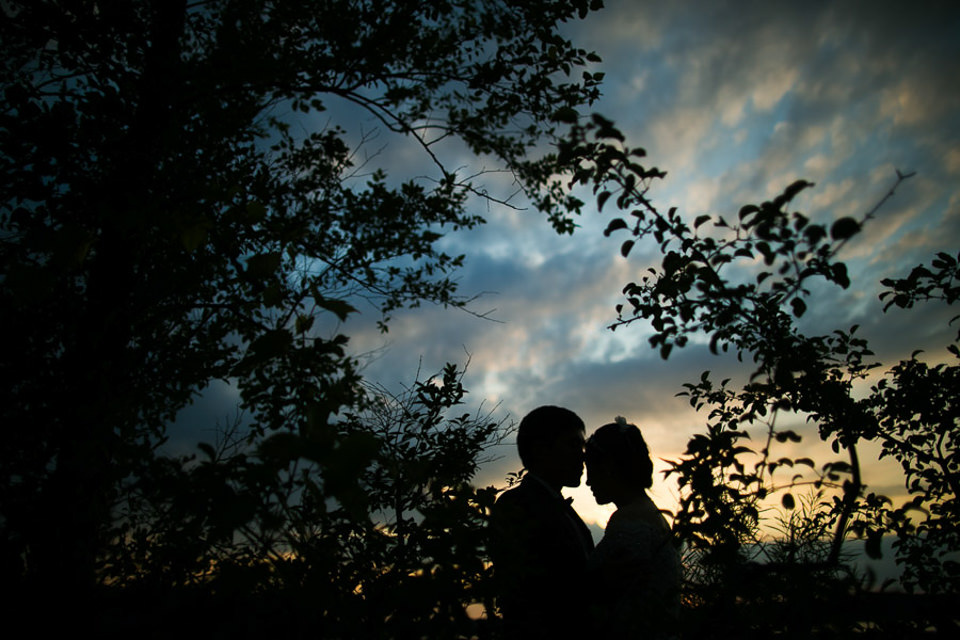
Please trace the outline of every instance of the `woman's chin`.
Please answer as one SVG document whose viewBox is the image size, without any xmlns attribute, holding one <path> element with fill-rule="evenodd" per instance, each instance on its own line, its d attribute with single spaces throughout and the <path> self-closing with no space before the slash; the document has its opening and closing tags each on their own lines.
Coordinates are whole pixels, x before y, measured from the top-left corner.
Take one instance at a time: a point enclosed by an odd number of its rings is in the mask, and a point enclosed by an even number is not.
<svg viewBox="0 0 960 640">
<path fill-rule="evenodd" d="M 610 503 L 611 499 L 601 494 L 597 494 L 596 492 L 592 492 L 594 498 L 598 505 L 604 505 Z"/>
</svg>

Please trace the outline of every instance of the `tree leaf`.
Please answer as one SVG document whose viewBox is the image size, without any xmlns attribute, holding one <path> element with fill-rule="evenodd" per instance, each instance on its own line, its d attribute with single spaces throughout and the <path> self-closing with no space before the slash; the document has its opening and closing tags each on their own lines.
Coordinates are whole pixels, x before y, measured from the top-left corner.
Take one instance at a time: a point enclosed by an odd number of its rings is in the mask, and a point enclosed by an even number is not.
<svg viewBox="0 0 960 640">
<path fill-rule="evenodd" d="M 559 109 L 552 115 L 552 119 L 558 122 L 572 124 L 577 122 L 579 114 L 573 107 L 566 106 Z"/>
<path fill-rule="evenodd" d="M 798 318 L 802 316 L 806 310 L 807 306 L 805 302 L 799 297 L 791 298 L 791 303 L 793 315 Z"/>
<path fill-rule="evenodd" d="M 628 228 L 627 222 L 620 218 L 613 218 L 608 224 L 603 234 L 608 237 L 615 231 Z"/>
<path fill-rule="evenodd" d="M 320 298 L 316 300 L 318 306 L 334 313 L 340 321 L 345 321 L 350 314 L 358 311 L 354 306 L 343 300 L 327 298 Z"/>
<path fill-rule="evenodd" d="M 252 278 L 261 279 L 269 277 L 280 267 L 282 256 L 280 252 L 270 252 L 249 257 L 246 262 L 246 271 L 248 276 Z"/>
<path fill-rule="evenodd" d="M 610 191 L 605 190 L 598 195 L 597 200 L 597 204 L 598 212 L 602 211 L 603 206 L 610 197 L 612 195 Z M 605 235 L 609 235 L 610 227 L 606 232 L 605 230 Z M 624 228 L 626 225 L 624 222 Z"/>
<path fill-rule="evenodd" d="M 865 542 L 865 551 L 868 557 L 875 560 L 882 559 L 882 532 L 878 530 L 871 530 L 867 532 L 867 538 Z"/>
<path fill-rule="evenodd" d="M 861 226 L 859 222 L 853 218 L 849 217 L 844 217 L 835 221 L 831 227 L 830 233 L 832 240 L 842 241 L 850 238 L 860 231 Z"/>
</svg>

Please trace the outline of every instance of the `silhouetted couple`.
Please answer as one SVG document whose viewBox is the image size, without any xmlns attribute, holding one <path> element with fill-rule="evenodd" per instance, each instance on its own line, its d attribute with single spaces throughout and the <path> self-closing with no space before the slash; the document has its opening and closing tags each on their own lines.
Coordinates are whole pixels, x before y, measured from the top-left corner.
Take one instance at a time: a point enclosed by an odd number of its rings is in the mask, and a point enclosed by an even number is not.
<svg viewBox="0 0 960 640">
<path fill-rule="evenodd" d="M 496 502 L 491 519 L 491 549 L 506 637 L 511 638 L 663 638 L 671 636 L 679 610 L 680 565 L 667 523 L 645 491 L 651 486 L 653 469 L 646 443 L 637 427 L 619 421 L 600 427 L 585 441 L 585 423 L 573 412 L 557 406 L 542 406 L 529 413 L 520 423 L 516 442 L 522 464 L 527 471 L 519 485 L 503 493 Z M 560 489 L 579 486 L 585 461 L 587 468 L 587 482 L 599 504 L 615 503 L 617 509 L 608 522 L 603 539 L 595 548 L 589 531 Z"/>
</svg>

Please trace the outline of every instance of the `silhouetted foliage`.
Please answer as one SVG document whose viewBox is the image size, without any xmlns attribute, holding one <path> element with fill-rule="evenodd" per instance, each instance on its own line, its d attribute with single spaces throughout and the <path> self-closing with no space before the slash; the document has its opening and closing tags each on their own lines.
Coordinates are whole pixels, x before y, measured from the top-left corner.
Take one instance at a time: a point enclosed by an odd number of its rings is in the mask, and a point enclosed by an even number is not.
<svg viewBox="0 0 960 640">
<path fill-rule="evenodd" d="M 905 570 L 903 581 L 906 587 L 934 593 L 957 594 L 960 590 L 960 505 L 960 405 L 960 366 L 944 362 L 931 366 L 918 359 L 919 353 L 914 353 L 911 358 L 896 365 L 872 388 L 868 403 L 877 423 L 876 438 L 882 446 L 882 456 L 894 457 L 902 465 L 907 489 L 912 498 L 907 504 L 888 512 L 889 527 L 897 536 L 894 546 Z M 881 294 L 881 299 L 890 297 L 889 303 L 908 309 L 917 301 L 942 300 L 949 304 L 955 303 L 960 292 L 960 257 L 940 252 L 928 267 L 917 266 L 906 279 L 883 281 L 889 289 Z M 958 332 L 957 341 L 946 348 L 954 358 L 960 358 L 960 336 Z"/>
<path fill-rule="evenodd" d="M 468 207 L 470 197 L 487 197 L 482 178 L 443 166 L 442 141 L 456 140 L 510 174 L 533 199 L 545 191 L 557 158 L 537 151 L 567 128 L 566 119 L 598 96 L 598 79 L 582 68 L 599 59 L 558 34 L 558 25 L 600 7 L 599 0 L 326 2 L 249 0 L 168 0 L 92 3 L 57 0 L 2 2 L 0 82 L 0 334 L 4 438 L 0 444 L 0 539 L 5 582 L 73 593 L 98 585 L 208 586 L 237 593 L 309 582 L 308 597 L 334 596 L 328 612 L 335 626 L 387 615 L 392 624 L 438 623 L 482 568 L 465 559 L 473 534 L 440 545 L 436 539 L 453 518 L 468 531 L 482 498 L 465 485 L 488 430 L 473 432 L 474 424 L 459 418 L 440 424 L 438 414 L 405 416 L 408 422 L 374 428 L 363 417 L 377 406 L 335 326 L 369 303 L 385 331 L 392 312 L 423 303 L 465 307 L 451 274 L 463 261 L 436 248 L 443 233 L 483 223 Z M 234 450 L 205 446 L 194 461 L 157 456 L 169 423 L 215 379 L 238 386 L 245 420 Z M 356 148 L 369 140 L 358 113 L 417 146 L 434 171 L 433 179 L 390 175 Z M 446 373 L 441 391 L 418 386 L 416 401 L 433 412 L 454 394 Z M 407 454 L 435 455 L 391 467 L 391 437 L 414 439 Z M 572 228 L 567 209 L 543 207 L 558 231 Z M 418 612 L 391 612 L 399 587 Z M 393 604 L 360 610 L 385 592 Z M 388 505 L 396 519 L 375 521 Z"/>
<path fill-rule="evenodd" d="M 474 488 L 470 482 L 487 450 L 509 431 L 489 413 L 457 413 L 465 392 L 462 386 L 463 371 L 452 365 L 396 395 L 381 388 L 368 389 L 369 403 L 330 427 L 326 439 L 280 431 L 251 449 L 245 441 L 222 440 L 217 446 L 203 444 L 204 460 L 156 458 L 153 467 L 138 484 L 120 536 L 104 557 L 129 564 L 114 569 L 129 593 L 209 593 L 222 604 L 239 601 L 255 608 L 278 600 L 288 611 L 276 627 L 319 637 L 447 637 L 470 633 L 477 623 L 467 615 L 468 604 L 491 605 L 483 525 L 496 490 Z M 236 621 L 235 633 L 246 633 L 247 616 Z"/>
<path fill-rule="evenodd" d="M 583 205 L 570 188 L 592 187 L 598 208 L 618 208 L 605 233 L 626 235 L 620 254 L 651 237 L 662 252 L 662 262 L 626 288 L 615 327 L 649 321 L 662 358 L 703 334 L 714 352 L 731 351 L 754 365 L 751 380 L 739 387 L 704 374 L 684 392 L 709 421 L 669 471 L 682 490 L 674 527 L 690 559 L 685 622 L 691 635 L 847 634 L 868 621 L 893 634 L 956 626 L 951 608 L 870 599 L 844 562 L 843 543 L 852 534 L 876 557 L 891 534 L 907 590 L 955 599 L 958 587 L 958 364 L 903 360 L 864 395 L 853 391 L 877 365 L 856 327 L 810 336 L 796 324 L 813 303 L 813 281 L 851 285 L 838 253 L 875 214 L 818 224 L 786 207 L 811 184 L 798 180 L 770 201 L 743 206 L 736 216 L 703 215 L 689 222 L 674 209 L 662 213 L 645 196 L 651 181 L 664 176 L 604 117 L 581 118 L 578 111 L 597 97 L 603 74 L 583 69 L 599 59 L 559 36 L 558 25 L 600 7 L 600 0 L 424 1 L 170 0 L 89 3 L 58 0 L 0 2 L 0 92 L 0 315 L 3 436 L 0 447 L 0 576 L 24 604 L 65 603 L 64 626 L 96 622 L 106 632 L 176 633 L 185 617 L 203 616 L 197 632 L 355 637 L 468 636 L 477 631 L 464 606 L 489 603 L 482 523 L 494 494 L 469 484 L 484 451 L 504 433 L 496 419 L 454 413 L 464 394 L 455 366 L 394 396 L 364 382 L 337 326 L 368 304 L 385 332 L 393 312 L 425 302 L 463 308 L 467 302 L 450 275 L 464 260 L 436 247 L 443 234 L 483 223 L 468 207 L 471 197 L 491 198 L 479 176 L 445 167 L 439 149 L 453 139 L 507 171 L 558 232 L 569 234 Z M 214 380 L 239 387 L 244 419 L 193 457 L 159 455 L 170 422 Z M 370 139 L 350 127 L 357 111 L 416 146 L 435 168 L 433 179 L 391 175 L 357 149 Z M 901 279 L 884 281 L 887 307 L 958 299 L 958 256 L 942 253 Z M 911 500 L 900 506 L 866 490 L 857 448 L 867 440 L 901 463 Z M 823 462 L 775 454 L 777 445 L 800 441 L 800 434 L 777 424 L 788 416 L 806 418 L 840 458 Z M 763 432 L 760 449 L 747 446 L 747 428 Z M 328 115 L 344 104 L 355 110 L 341 121 Z"/>
<path fill-rule="evenodd" d="M 786 207 L 812 183 L 797 180 L 772 200 L 743 206 L 736 216 L 702 215 L 689 222 L 674 207 L 663 213 L 646 197 L 651 182 L 665 174 L 637 163 L 645 152 L 626 146 L 624 136 L 607 120 L 599 116 L 575 126 L 559 153 L 578 164 L 565 177 L 592 188 L 601 209 L 612 200 L 623 216 L 611 219 L 604 234 L 628 233 L 620 252 L 626 258 L 638 241 L 655 241 L 663 260 L 625 288 L 613 330 L 642 320 L 654 330 L 649 342 L 665 359 L 695 336 L 707 336 L 712 353 L 731 351 L 754 367 L 747 383 L 739 387 L 705 373 L 682 392 L 696 409 L 709 411 L 705 432 L 693 435 L 681 460 L 673 461 L 666 474 L 678 481 L 681 502 L 672 527 L 686 549 L 688 564 L 688 633 L 720 636 L 790 633 L 844 636 L 872 621 L 883 621 L 890 633 L 921 632 L 932 623 L 945 633 L 957 626 L 950 613 L 938 620 L 933 607 L 920 607 L 916 618 L 893 622 L 878 609 L 868 613 L 849 601 L 849 593 L 864 588 L 844 561 L 844 541 L 851 535 L 863 539 L 868 556 L 880 557 L 882 536 L 896 534 L 897 562 L 905 568 L 904 587 L 950 598 L 957 595 L 958 510 L 956 444 L 960 429 L 956 407 L 958 364 L 930 366 L 913 359 L 900 363 L 865 397 L 854 389 L 878 365 L 856 326 L 824 335 L 806 335 L 796 322 L 816 300 L 810 292 L 817 280 L 849 288 L 848 270 L 837 256 L 909 175 L 897 174 L 897 183 L 879 203 L 859 219 L 845 218 L 821 225 Z M 931 298 L 953 303 L 957 297 L 957 258 L 941 252 L 930 267 L 917 267 L 906 279 L 885 281 L 889 303 L 904 307 Z M 887 497 L 868 492 L 861 471 L 859 446 L 869 440 L 902 463 L 912 501 L 895 507 Z M 777 423 L 804 420 L 817 426 L 819 437 L 845 458 L 823 462 L 774 454 L 778 444 L 802 441 L 798 433 Z M 785 531 L 770 540 L 770 513 L 787 513 Z M 797 491 L 808 503 L 808 515 L 796 520 Z M 760 426 L 762 448 L 748 445 Z M 960 356 L 956 343 L 947 347 L 954 357 Z"/>
</svg>

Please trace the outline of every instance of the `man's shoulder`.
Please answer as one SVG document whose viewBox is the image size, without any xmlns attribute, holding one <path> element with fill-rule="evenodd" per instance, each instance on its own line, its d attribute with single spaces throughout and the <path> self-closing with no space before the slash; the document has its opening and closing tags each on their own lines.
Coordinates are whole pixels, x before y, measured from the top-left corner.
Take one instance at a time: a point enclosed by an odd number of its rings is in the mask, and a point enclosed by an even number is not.
<svg viewBox="0 0 960 640">
<path fill-rule="evenodd" d="M 494 505 L 494 511 L 503 511 L 521 508 L 530 501 L 529 489 L 524 487 L 522 484 L 517 484 L 501 493 L 497 498 Z"/>
<path fill-rule="evenodd" d="M 561 496 L 553 494 L 550 489 L 537 479 L 528 476 L 519 484 L 502 493 L 498 498 L 492 510 L 493 519 L 502 523 L 512 523 L 527 529 L 554 529 L 558 527 L 558 522 L 568 518 L 567 511 Z"/>
<path fill-rule="evenodd" d="M 528 476 L 512 487 L 503 492 L 497 499 L 496 504 L 503 506 L 550 503 L 552 497 L 548 489 L 537 480 Z"/>
<path fill-rule="evenodd" d="M 519 483 L 505 491 L 497 498 L 493 510 L 495 516 L 499 515 L 504 518 L 521 517 L 531 517 L 551 508 L 550 494 L 532 478 L 526 478 Z"/>
</svg>

